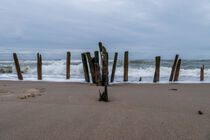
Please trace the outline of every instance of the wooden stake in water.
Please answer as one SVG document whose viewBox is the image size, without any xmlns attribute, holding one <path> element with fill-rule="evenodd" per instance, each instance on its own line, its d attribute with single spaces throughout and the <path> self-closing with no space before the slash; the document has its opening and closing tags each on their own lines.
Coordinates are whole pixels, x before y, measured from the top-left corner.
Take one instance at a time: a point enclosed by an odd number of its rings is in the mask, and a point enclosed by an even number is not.
<svg viewBox="0 0 210 140">
<path fill-rule="evenodd" d="M 156 58 L 156 66 L 155 71 L 154 78 L 153 82 L 159 82 L 160 72 L 160 64 L 161 58 L 162 57 L 158 56 Z"/>
<path fill-rule="evenodd" d="M 115 73 L 116 69 L 117 61 L 118 53 L 116 51 L 114 58 L 114 60 L 112 70 L 111 78 L 111 82 L 114 82 Z"/>
<path fill-rule="evenodd" d="M 179 77 L 180 70 L 181 64 L 181 59 L 179 59 L 177 65 L 174 78 L 174 81 L 178 81 Z"/>
<path fill-rule="evenodd" d="M 170 82 L 173 81 L 174 76 L 177 63 L 179 55 L 177 54 L 175 57 L 173 66 L 172 67 L 171 74 L 169 80 Z"/>
<path fill-rule="evenodd" d="M 124 54 L 124 81 L 128 81 L 128 52 L 127 50 Z"/>
<path fill-rule="evenodd" d="M 201 68 L 200 75 L 200 81 L 204 81 L 204 64 Z"/>
<path fill-rule="evenodd" d="M 19 80 L 23 80 L 23 79 L 20 67 L 17 55 L 16 53 L 13 53 L 13 56 L 15 64 L 18 77 Z"/>
<path fill-rule="evenodd" d="M 67 52 L 66 63 L 66 79 L 70 79 L 70 65 L 71 57 L 71 53 L 69 52 Z"/>
<path fill-rule="evenodd" d="M 88 64 L 87 63 L 86 54 L 84 53 L 81 54 L 83 65 L 83 67 L 85 79 L 86 82 L 90 82 L 89 75 Z"/>
<path fill-rule="evenodd" d="M 37 53 L 37 72 L 38 80 L 42 80 L 42 58 L 41 54 Z"/>
</svg>

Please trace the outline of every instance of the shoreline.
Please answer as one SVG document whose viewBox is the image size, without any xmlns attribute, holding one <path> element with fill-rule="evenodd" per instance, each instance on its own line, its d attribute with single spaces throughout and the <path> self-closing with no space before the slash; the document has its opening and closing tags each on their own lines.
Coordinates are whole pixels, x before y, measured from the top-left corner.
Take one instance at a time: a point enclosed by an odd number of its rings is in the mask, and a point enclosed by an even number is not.
<svg viewBox="0 0 210 140">
<path fill-rule="evenodd" d="M 210 81 L 202 81 L 188 82 L 184 81 L 170 82 L 163 82 L 159 81 L 161 82 L 155 82 L 157 83 L 151 82 L 118 82 L 108 83 L 111 85 L 117 85 L 126 84 L 124 85 L 128 84 L 141 85 L 141 84 L 144 85 L 157 85 L 155 84 L 159 85 L 158 84 L 162 85 L 173 84 L 182 84 L 186 85 L 191 84 L 210 84 Z M 95 85 L 96 84 L 85 82 L 86 81 L 81 82 L 77 81 L 79 82 L 67 80 L 56 81 L 42 80 L 0 80 L 0 82 L 29 82 L 40 83 L 38 82 L 43 83 L 43 82 L 46 83 L 64 83 L 83 84 Z"/>
</svg>

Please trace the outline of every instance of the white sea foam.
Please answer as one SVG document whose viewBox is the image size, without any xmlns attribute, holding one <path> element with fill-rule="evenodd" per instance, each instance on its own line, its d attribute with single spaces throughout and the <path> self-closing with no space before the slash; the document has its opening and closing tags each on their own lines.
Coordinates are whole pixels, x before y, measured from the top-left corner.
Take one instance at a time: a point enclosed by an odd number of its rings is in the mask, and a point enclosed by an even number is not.
<svg viewBox="0 0 210 140">
<path fill-rule="evenodd" d="M 43 71 L 43 81 L 47 81 L 68 82 L 84 82 L 84 78 L 83 67 L 81 60 L 71 60 L 71 79 L 66 81 L 65 77 L 66 65 L 66 61 L 64 60 L 44 60 L 42 69 Z M 155 69 L 154 65 L 150 64 L 141 64 L 137 63 L 134 65 L 130 64 L 129 69 L 129 81 L 127 82 L 134 83 L 139 83 L 138 81 L 141 76 L 142 78 L 142 82 L 140 83 L 152 83 Z M 24 73 L 23 74 L 24 80 L 29 81 L 36 81 L 37 79 L 37 72 L 36 61 L 34 60 L 22 60 L 21 62 L 20 60 L 21 69 Z M 186 68 L 189 66 L 186 66 L 180 69 L 180 77 L 179 82 L 184 83 L 199 83 L 200 73 L 200 69 L 198 68 Z M 0 68 L 3 70 L 2 68 L 8 69 L 7 68 L 11 67 L 12 71 L 12 73 L 0 73 L 0 80 L 17 80 L 16 70 L 13 61 L 0 61 Z M 160 83 L 168 83 L 169 75 L 170 77 L 171 67 L 167 66 L 161 66 L 160 71 Z M 122 64 L 118 64 L 115 75 L 115 83 L 119 83 L 123 82 L 123 77 L 124 69 Z M 205 72 L 205 82 L 210 82 L 210 69 L 206 67 Z M 112 63 L 110 63 L 109 68 L 109 75 L 111 75 L 112 65 Z"/>
</svg>

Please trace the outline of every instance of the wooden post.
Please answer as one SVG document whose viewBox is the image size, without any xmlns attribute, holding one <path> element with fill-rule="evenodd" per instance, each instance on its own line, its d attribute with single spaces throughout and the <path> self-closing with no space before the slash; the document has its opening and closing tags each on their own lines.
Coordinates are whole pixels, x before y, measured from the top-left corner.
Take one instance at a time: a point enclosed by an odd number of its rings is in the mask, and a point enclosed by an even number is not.
<svg viewBox="0 0 210 140">
<path fill-rule="evenodd" d="M 154 77 L 153 82 L 158 82 L 159 81 L 160 73 L 160 64 L 161 58 L 162 57 L 158 56 L 156 58 L 156 65 Z"/>
<path fill-rule="evenodd" d="M 175 71 L 178 59 L 179 55 L 177 54 L 175 57 L 173 66 L 172 67 L 171 74 L 169 80 L 170 82 L 173 81 Z"/>
<path fill-rule="evenodd" d="M 100 42 L 98 43 L 99 47 L 100 54 L 101 60 L 101 66 L 102 64 L 102 53 L 103 47 L 102 42 Z"/>
<path fill-rule="evenodd" d="M 107 52 L 106 49 L 102 44 L 102 42 L 99 42 L 99 47 L 100 53 L 105 52 Z"/>
<path fill-rule="evenodd" d="M 70 79 L 70 67 L 71 53 L 69 52 L 67 52 L 66 63 L 66 79 Z"/>
<path fill-rule="evenodd" d="M 95 62 L 94 66 L 95 72 L 95 82 L 97 86 L 100 86 L 102 84 L 101 81 L 100 67 L 98 62 Z"/>
<path fill-rule="evenodd" d="M 94 67 L 93 58 L 92 60 L 90 52 L 87 52 L 86 54 L 88 59 L 90 71 L 91 73 L 93 83 L 95 83 L 95 74 Z"/>
<path fill-rule="evenodd" d="M 108 69 L 108 51 L 107 53 L 106 49 L 102 44 L 102 42 L 99 42 L 99 47 L 101 59 L 102 74 L 102 85 L 105 86 L 109 84 L 109 80 L 107 79 L 109 79 L 108 74 L 109 74 Z"/>
<path fill-rule="evenodd" d="M 42 80 L 42 58 L 41 54 L 37 53 L 37 70 L 38 80 Z"/>
<path fill-rule="evenodd" d="M 99 44 L 99 48 L 101 54 L 102 51 L 102 47 L 103 48 L 102 42 L 97 43 Z"/>
<path fill-rule="evenodd" d="M 108 53 L 103 51 L 102 54 L 102 84 L 103 86 L 107 86 L 109 84 L 108 75 L 109 74 L 108 71 Z"/>
<path fill-rule="evenodd" d="M 40 58 L 39 61 L 40 59 L 39 65 L 40 63 L 40 80 L 42 80 L 42 55 L 40 53 Z"/>
<path fill-rule="evenodd" d="M 116 51 L 114 58 L 113 67 L 112 68 L 111 81 L 112 83 L 114 81 L 115 73 L 117 62 L 118 53 Z"/>
<path fill-rule="evenodd" d="M 181 64 L 181 59 L 179 59 L 177 65 L 174 78 L 174 81 L 178 81 L 179 77 L 180 70 Z"/>
<path fill-rule="evenodd" d="M 15 64 L 18 77 L 19 80 L 23 80 L 23 79 L 20 67 L 17 55 L 16 53 L 13 53 L 13 56 Z"/>
<path fill-rule="evenodd" d="M 89 75 L 89 73 L 87 61 L 85 53 L 82 53 L 81 55 L 82 59 L 83 67 L 85 79 L 86 82 L 90 82 Z"/>
<path fill-rule="evenodd" d="M 107 52 L 106 49 L 102 44 L 102 42 L 97 43 L 99 44 L 99 48 L 101 59 L 101 65 L 102 63 L 102 54 L 103 52 Z"/>
<path fill-rule="evenodd" d="M 95 76 L 95 81 L 98 86 L 100 86 L 102 83 L 101 78 L 101 74 L 99 62 L 99 52 L 97 51 L 94 52 L 95 58 L 94 64 Z"/>
<path fill-rule="evenodd" d="M 40 67 L 39 69 L 40 65 L 39 62 L 40 64 L 40 56 L 38 52 L 37 54 L 37 78 L 39 81 L 39 77 L 40 73 L 39 75 L 40 69 Z"/>
<path fill-rule="evenodd" d="M 99 65 L 99 52 L 97 51 L 94 52 L 95 58 L 95 63 L 98 63 Z"/>
<path fill-rule="evenodd" d="M 128 81 L 128 52 L 127 50 L 124 54 L 124 81 Z"/>
<path fill-rule="evenodd" d="M 104 92 L 102 94 L 100 90 L 99 91 L 99 101 L 109 102 L 108 101 L 108 96 L 107 85 L 105 85 L 104 88 Z"/>
<path fill-rule="evenodd" d="M 201 68 L 200 75 L 200 81 L 204 81 L 204 64 Z"/>
</svg>

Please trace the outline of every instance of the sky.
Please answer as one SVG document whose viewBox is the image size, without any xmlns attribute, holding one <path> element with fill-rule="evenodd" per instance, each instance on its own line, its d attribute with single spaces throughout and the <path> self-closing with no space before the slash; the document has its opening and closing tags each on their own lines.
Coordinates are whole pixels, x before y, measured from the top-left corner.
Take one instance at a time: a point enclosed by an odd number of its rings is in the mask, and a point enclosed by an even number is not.
<svg viewBox="0 0 210 140">
<path fill-rule="evenodd" d="M 102 41 L 104 45 L 112 57 L 113 52 L 119 52 L 122 57 L 125 50 L 129 50 L 129 58 L 134 59 L 151 59 L 158 55 L 166 59 L 173 59 L 176 53 L 180 54 L 183 59 L 210 59 L 210 0 L 11 0 L 0 0 L 0 59 L 10 57 L 12 52 L 16 52 L 25 56 L 29 57 L 39 51 L 45 54 L 45 57 L 54 55 L 57 58 L 62 58 L 67 50 L 71 51 L 74 58 L 80 57 L 81 52 L 98 50 L 98 42 Z"/>
</svg>

